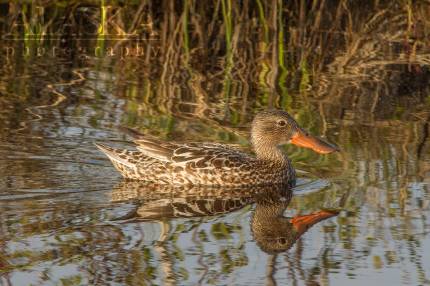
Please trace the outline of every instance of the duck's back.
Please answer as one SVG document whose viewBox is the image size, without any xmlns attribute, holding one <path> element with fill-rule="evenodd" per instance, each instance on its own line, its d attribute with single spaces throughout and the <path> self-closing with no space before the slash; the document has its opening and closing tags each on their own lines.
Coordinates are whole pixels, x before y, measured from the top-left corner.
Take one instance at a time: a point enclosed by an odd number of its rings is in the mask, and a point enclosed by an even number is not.
<svg viewBox="0 0 430 286">
<path fill-rule="evenodd" d="M 294 170 L 290 163 L 280 165 L 260 160 L 253 156 L 236 148 L 226 145 L 214 143 L 188 143 L 182 144 L 166 142 L 147 138 L 136 140 L 138 151 L 120 150 L 101 145 L 97 145 L 108 155 L 117 169 L 127 178 L 164 184 L 187 185 L 208 185 L 234 187 L 238 186 L 276 184 L 294 181 Z"/>
</svg>

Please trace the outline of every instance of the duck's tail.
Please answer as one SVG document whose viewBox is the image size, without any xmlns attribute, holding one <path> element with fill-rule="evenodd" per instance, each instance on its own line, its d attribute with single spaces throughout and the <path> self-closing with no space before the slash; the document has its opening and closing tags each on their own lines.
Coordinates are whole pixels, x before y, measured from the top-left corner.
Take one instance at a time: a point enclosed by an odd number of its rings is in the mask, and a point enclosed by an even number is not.
<svg viewBox="0 0 430 286">
<path fill-rule="evenodd" d="M 115 168 L 126 178 L 133 179 L 137 179 L 137 170 L 136 165 L 138 160 L 136 160 L 137 151 L 131 151 L 124 149 L 116 149 L 100 143 L 94 143 L 112 162 Z"/>
</svg>

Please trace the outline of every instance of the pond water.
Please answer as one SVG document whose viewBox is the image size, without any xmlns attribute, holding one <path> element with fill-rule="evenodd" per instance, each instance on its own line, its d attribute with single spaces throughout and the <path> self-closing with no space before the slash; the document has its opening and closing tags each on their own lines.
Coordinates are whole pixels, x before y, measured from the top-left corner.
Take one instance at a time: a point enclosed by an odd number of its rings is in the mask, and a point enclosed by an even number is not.
<svg viewBox="0 0 430 286">
<path fill-rule="evenodd" d="M 220 0 L 208 5 L 189 0 L 182 3 L 164 1 L 127 4 L 65 1 L 18 4 L 1 2 L 0 8 L 0 285 L 346 285 L 430 285 L 430 40 L 430 5 L 423 3 L 370 1 L 364 5 L 351 1 L 324 1 L 284 3 L 280 1 L 248 3 Z M 270 106 L 288 111 L 305 129 L 338 145 L 342 151 L 325 156 L 292 146 L 284 147 L 298 172 L 297 186 L 291 190 L 272 188 L 219 189 L 164 187 L 124 181 L 108 159 L 92 143 L 97 142 L 133 149 L 132 138 L 122 127 L 129 127 L 165 140 L 235 143 L 249 149 L 249 124 L 256 112 Z M 292 223 L 307 218 L 307 224 Z"/>
</svg>

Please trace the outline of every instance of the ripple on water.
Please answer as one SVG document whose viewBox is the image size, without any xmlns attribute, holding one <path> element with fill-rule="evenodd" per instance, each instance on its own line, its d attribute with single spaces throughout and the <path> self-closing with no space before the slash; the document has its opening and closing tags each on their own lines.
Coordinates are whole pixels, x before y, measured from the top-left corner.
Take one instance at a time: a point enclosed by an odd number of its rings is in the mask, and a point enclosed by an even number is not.
<svg viewBox="0 0 430 286">
<path fill-rule="evenodd" d="M 304 195 L 309 194 L 320 191 L 330 186 L 330 181 L 326 179 L 316 177 L 316 176 L 308 172 L 300 170 L 296 170 L 297 176 L 296 186 L 293 189 L 295 195 Z"/>
</svg>

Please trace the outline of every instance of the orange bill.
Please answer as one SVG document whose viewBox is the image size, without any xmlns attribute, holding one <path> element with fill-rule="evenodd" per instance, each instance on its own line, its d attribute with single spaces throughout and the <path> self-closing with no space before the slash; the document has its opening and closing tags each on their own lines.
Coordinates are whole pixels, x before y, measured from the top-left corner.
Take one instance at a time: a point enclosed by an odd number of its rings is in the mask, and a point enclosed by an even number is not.
<svg viewBox="0 0 430 286">
<path fill-rule="evenodd" d="M 294 226 L 296 230 L 300 233 L 304 232 L 313 225 L 321 221 L 331 217 L 335 216 L 340 212 L 336 211 L 323 210 L 323 211 L 316 212 L 308 215 L 299 216 L 293 217 L 290 221 Z"/>
<path fill-rule="evenodd" d="M 291 143 L 298 146 L 306 148 L 310 148 L 316 152 L 323 154 L 327 154 L 335 151 L 339 151 L 339 148 L 336 146 L 311 135 L 307 134 L 303 131 L 299 131 L 291 138 Z"/>
</svg>

